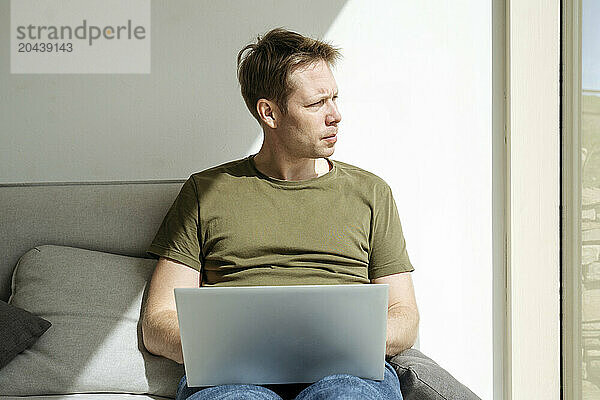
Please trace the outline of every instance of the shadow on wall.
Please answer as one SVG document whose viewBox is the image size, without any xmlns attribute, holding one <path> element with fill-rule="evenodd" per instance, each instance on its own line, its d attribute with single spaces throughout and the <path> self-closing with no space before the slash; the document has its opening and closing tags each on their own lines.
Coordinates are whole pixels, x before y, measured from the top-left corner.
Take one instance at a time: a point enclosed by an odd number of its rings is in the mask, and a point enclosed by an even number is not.
<svg viewBox="0 0 600 400">
<path fill-rule="evenodd" d="M 243 156 L 253 143 L 259 129 L 243 102 L 235 74 L 237 53 L 246 44 L 273 27 L 280 26 L 314 37 L 323 37 L 347 1 L 265 2 L 199 2 L 187 0 L 175 3 L 153 1 L 152 6 L 152 73 L 148 75 L 103 75 L 67 74 L 11 75 L 9 62 L 0 64 L 0 85 L 6 95 L 0 98 L 0 130 L 12 134 L 0 136 L 0 170 L 2 183 L 62 181 L 91 181 L 119 179 L 173 178 L 173 160 L 163 154 L 173 154 L 174 146 L 183 149 L 179 160 L 190 160 L 189 171 L 195 171 Z M 79 213 L 77 218 L 62 220 L 63 225 L 73 228 L 61 231 L 54 216 L 61 215 L 61 208 L 71 203 L 58 201 L 65 192 L 64 188 L 47 188 L 56 201 L 43 204 L 51 209 L 47 213 L 38 205 L 24 206 L 36 200 L 26 194 L 33 188 L 2 188 L 14 194 L 3 199 L 21 205 L 15 213 L 36 214 L 31 218 L 40 228 L 34 236 L 29 225 L 18 231 L 3 231 L 2 235 L 10 235 L 10 258 L 15 260 L 33 245 L 50 243 L 139 256 L 156 231 L 176 193 L 170 191 L 168 198 L 149 201 L 161 211 L 152 215 L 156 220 L 149 229 L 148 215 L 128 215 L 140 211 L 120 210 L 126 215 L 118 224 L 99 218 L 104 215 L 119 216 L 105 207 L 113 207 L 118 198 L 107 199 L 103 190 L 86 194 L 91 200 L 85 204 L 98 208 Z M 93 356 L 106 344 L 116 327 L 105 326 L 105 330 L 94 335 L 94 348 L 89 348 L 73 368 L 73 373 L 60 383 L 64 391 L 77 391 L 78 371 L 85 371 Z M 8 291 L 9 279 L 16 263 L 11 263 L 9 270 L 3 267 L 1 287 Z M 9 24 L 9 2 L 0 2 L 0 21 Z M 134 226 L 139 236 L 132 238 L 130 228 L 123 228 L 123 232 L 105 232 L 111 226 Z M 124 188 L 122 195 L 127 205 L 132 196 L 144 195 L 127 193 Z M 8 53 L 9 41 L 0 41 L 0 51 Z M 84 202 L 74 194 L 70 199 L 86 209 Z M 25 158 L 19 149 L 32 149 Z M 181 170 L 186 168 L 180 162 L 176 167 Z M 145 222 L 127 220 L 136 217 Z M 87 191 L 85 186 L 72 189 Z M 76 157 L 66 157 L 66 150 Z"/>
<path fill-rule="evenodd" d="M 241 95 L 236 74 L 237 53 L 246 45 L 273 28 L 281 26 L 315 38 L 323 37 L 344 7 L 346 0 L 317 1 L 221 1 L 217 2 L 184 0 L 175 2 L 153 1 L 151 11 L 151 74 L 10 74 L 10 63 L 0 63 L 0 86 L 5 96 L 0 97 L 0 131 L 12 133 L 0 136 L 0 183 L 165 179 L 182 178 L 181 171 L 196 171 L 245 155 L 260 133 L 260 128 L 247 109 Z M 0 22 L 9 27 L 9 2 L 0 2 Z M 0 53 L 9 54 L 9 40 L 0 41 Z"/>
</svg>

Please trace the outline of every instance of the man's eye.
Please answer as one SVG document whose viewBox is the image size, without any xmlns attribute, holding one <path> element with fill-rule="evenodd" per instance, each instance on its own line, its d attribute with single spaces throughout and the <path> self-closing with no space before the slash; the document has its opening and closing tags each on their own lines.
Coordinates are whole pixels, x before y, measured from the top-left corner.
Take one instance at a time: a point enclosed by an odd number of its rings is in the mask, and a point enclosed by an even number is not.
<svg viewBox="0 0 600 400">
<path fill-rule="evenodd" d="M 318 102 L 310 105 L 312 106 L 319 105 L 323 103 L 324 101 L 323 99 Z"/>
</svg>

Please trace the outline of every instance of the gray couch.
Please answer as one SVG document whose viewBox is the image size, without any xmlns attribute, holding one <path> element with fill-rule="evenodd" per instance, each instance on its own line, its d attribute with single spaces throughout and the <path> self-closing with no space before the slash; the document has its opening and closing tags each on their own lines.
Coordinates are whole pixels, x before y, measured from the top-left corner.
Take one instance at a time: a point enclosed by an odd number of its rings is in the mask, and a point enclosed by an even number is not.
<svg viewBox="0 0 600 400">
<path fill-rule="evenodd" d="M 49 320 L 53 325 L 37 342 L 0 370 L 0 399 L 161 399 L 174 397 L 177 383 L 184 371 L 182 365 L 148 353 L 142 344 L 139 320 L 147 291 L 147 285 L 156 261 L 149 258 L 145 251 L 185 180 L 168 181 L 19 185 L 0 185 L 0 255 L 0 299 Z M 410 349 L 390 360 L 399 373 L 405 399 L 474 399 L 478 398 L 434 362 L 415 349 Z"/>
</svg>

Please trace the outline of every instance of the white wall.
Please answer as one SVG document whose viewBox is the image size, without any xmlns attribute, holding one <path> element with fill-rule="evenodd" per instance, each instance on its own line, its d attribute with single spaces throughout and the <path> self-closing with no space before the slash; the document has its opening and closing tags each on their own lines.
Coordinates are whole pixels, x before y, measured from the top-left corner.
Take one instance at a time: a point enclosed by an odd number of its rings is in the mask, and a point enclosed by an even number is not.
<svg viewBox="0 0 600 400">
<path fill-rule="evenodd" d="M 493 399 L 494 383 L 498 394 L 502 383 L 497 379 L 499 350 L 492 340 L 504 331 L 494 322 L 504 309 L 493 302 L 495 288 L 492 247 L 492 20 L 490 1 L 467 0 L 462 2 L 430 1 L 276 1 L 211 1 L 152 2 L 152 73 L 148 75 L 9 75 L 9 62 L 0 63 L 0 183 L 26 182 L 132 180 L 187 178 L 193 172 L 258 151 L 261 143 L 259 127 L 244 106 L 234 72 L 237 52 L 255 36 L 279 25 L 316 37 L 322 37 L 343 48 L 344 59 L 334 72 L 339 86 L 342 120 L 334 158 L 351 163 L 382 176 L 392 187 L 402 221 L 409 253 L 416 269 L 413 275 L 421 315 L 420 349 L 484 399 Z M 8 25 L 8 1 L 0 2 L 0 21 Z M 4 29 L 0 52 L 7 55 L 9 43 Z"/>
<path fill-rule="evenodd" d="M 492 169 L 491 102 L 491 3 L 478 1 L 448 2 L 439 0 L 426 2 L 388 2 L 385 7 L 371 8 L 366 1 L 349 1 L 328 30 L 326 38 L 337 41 L 344 48 L 345 62 L 337 74 L 343 118 L 335 155 L 342 160 L 349 160 L 383 177 L 392 187 L 403 225 L 410 257 L 415 267 L 413 275 L 421 315 L 420 348 L 485 400 L 493 397 Z"/>
</svg>

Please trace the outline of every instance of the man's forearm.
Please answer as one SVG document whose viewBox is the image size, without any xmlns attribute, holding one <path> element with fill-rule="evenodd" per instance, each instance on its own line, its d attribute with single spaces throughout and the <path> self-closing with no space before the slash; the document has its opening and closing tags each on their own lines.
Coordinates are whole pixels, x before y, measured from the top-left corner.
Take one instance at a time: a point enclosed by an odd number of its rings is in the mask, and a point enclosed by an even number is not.
<svg viewBox="0 0 600 400">
<path fill-rule="evenodd" d="M 386 355 L 394 355 L 398 354 L 404 350 L 410 348 L 415 343 L 418 332 L 419 319 L 419 315 L 417 310 L 411 308 L 398 305 L 394 305 L 388 308 L 386 344 Z"/>
<path fill-rule="evenodd" d="M 180 364 L 183 364 L 183 358 L 177 314 L 175 310 L 167 310 L 144 316 L 142 327 L 143 333 L 143 341 L 145 346 L 151 353 L 165 357 L 173 360 Z"/>
</svg>

